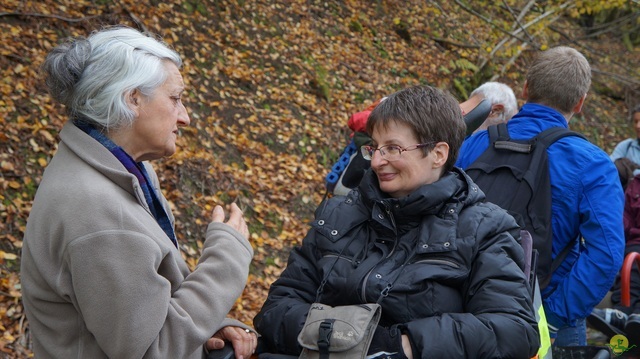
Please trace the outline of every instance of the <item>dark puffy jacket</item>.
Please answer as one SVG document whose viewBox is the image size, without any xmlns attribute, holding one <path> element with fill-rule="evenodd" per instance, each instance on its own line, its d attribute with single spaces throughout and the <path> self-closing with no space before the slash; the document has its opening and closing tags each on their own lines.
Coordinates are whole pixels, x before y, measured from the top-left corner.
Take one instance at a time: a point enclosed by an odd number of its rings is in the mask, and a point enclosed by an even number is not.
<svg viewBox="0 0 640 359">
<path fill-rule="evenodd" d="M 386 197 L 380 192 L 375 174 L 368 171 L 359 187 L 345 196 L 332 197 L 319 207 L 311 229 L 300 247 L 293 249 L 281 277 L 272 285 L 266 302 L 254 320 L 254 327 L 261 333 L 269 351 L 287 354 L 299 354 L 297 337 L 304 323 L 311 303 L 318 301 L 333 306 L 376 302 L 383 296 L 381 326 L 399 324 L 412 343 L 415 358 L 531 358 L 539 347 L 539 338 L 529 293 L 522 269 L 524 262 L 523 250 L 514 237 L 520 232 L 515 220 L 495 205 L 481 202 L 485 196 L 462 171 L 456 169 L 434 183 L 423 186 L 407 197 L 396 199 Z M 318 290 L 324 278 L 327 282 Z"/>
</svg>

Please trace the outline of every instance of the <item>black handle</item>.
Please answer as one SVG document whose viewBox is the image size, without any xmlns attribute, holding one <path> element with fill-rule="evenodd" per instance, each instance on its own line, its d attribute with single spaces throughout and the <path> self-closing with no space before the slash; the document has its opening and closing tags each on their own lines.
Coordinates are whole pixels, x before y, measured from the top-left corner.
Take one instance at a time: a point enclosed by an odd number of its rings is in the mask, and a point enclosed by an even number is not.
<svg viewBox="0 0 640 359">
<path fill-rule="evenodd" d="M 491 111 L 491 103 L 487 99 L 483 99 L 470 111 L 464 115 L 464 120 L 467 126 L 466 136 L 470 135 L 484 122 L 489 115 Z"/>
<path fill-rule="evenodd" d="M 207 356 L 206 359 L 233 359 L 235 356 L 233 348 L 231 344 L 230 343 L 226 343 L 224 347 L 221 349 L 211 350 Z"/>
</svg>

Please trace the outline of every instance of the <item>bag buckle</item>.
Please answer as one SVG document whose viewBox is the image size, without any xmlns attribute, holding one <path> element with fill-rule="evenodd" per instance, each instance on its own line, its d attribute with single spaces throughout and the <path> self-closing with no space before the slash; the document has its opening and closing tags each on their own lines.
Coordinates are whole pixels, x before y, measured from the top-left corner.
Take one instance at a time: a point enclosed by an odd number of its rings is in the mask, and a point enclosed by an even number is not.
<svg viewBox="0 0 640 359">
<path fill-rule="evenodd" d="M 331 336 L 333 328 L 334 319 L 327 319 L 320 323 L 319 330 L 318 348 L 321 355 L 328 355 L 329 351 Z"/>
</svg>

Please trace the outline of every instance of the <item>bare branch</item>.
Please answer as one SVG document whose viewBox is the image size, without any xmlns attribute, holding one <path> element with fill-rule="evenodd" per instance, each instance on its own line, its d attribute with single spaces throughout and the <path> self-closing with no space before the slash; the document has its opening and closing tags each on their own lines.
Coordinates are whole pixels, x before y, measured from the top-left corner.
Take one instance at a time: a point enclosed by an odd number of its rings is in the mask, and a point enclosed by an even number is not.
<svg viewBox="0 0 640 359">
<path fill-rule="evenodd" d="M 506 72 L 515 62 L 522 53 L 527 48 L 527 44 L 526 43 L 521 45 L 517 52 L 504 64 L 500 72 L 500 76 L 503 76 Z M 561 17 L 560 13 L 557 16 L 552 19 L 550 19 L 549 23 L 553 23 Z M 495 75 L 493 76 L 494 80 L 499 76 Z"/>
<path fill-rule="evenodd" d="M 457 47 L 466 48 L 473 48 L 475 49 L 480 48 L 480 45 L 466 44 L 461 43 L 446 39 L 438 37 L 432 36 L 430 36 L 430 38 L 437 42 L 449 44 Z"/>
<path fill-rule="evenodd" d="M 511 29 L 524 32 L 533 44 L 535 41 L 531 35 L 526 30 L 527 26 L 523 26 L 521 22 L 531 7 L 535 4 L 535 0 L 530 0 L 523 8 L 518 16 L 516 16 L 512 9 L 505 0 L 502 0 L 505 6 L 514 19 L 514 24 Z M 491 77 L 490 81 L 495 81 L 506 72 L 507 69 L 510 68 L 523 51 L 528 47 L 528 43 L 523 43 L 516 53 L 504 64 L 499 75 L 495 74 Z M 492 58 L 499 48 L 501 48 L 509 38 L 505 37 L 491 52 L 489 58 Z M 489 59 L 483 59 L 480 69 L 485 66 L 488 60 Z M 515 40 L 511 39 L 511 43 Z"/>
<path fill-rule="evenodd" d="M 0 54 L 0 55 L 9 59 L 13 59 L 21 62 L 28 63 L 29 61 L 29 60 L 23 57 L 13 54 Z"/>
<path fill-rule="evenodd" d="M 587 51 L 596 56 L 603 58 L 607 57 L 607 55 L 593 48 L 588 46 L 582 42 L 577 41 L 568 35 L 553 26 L 549 26 L 548 28 L 564 37 L 567 41 Z M 619 62 L 615 61 L 611 59 L 610 63 L 614 65 L 619 66 L 624 73 L 631 74 L 636 71 Z M 628 77 L 623 78 L 627 81 L 629 81 Z M 636 83 L 635 81 L 631 81 L 631 83 Z"/>
<path fill-rule="evenodd" d="M 519 37 L 513 33 L 510 32 L 500 27 L 495 24 L 489 19 L 480 14 L 474 10 L 470 8 L 469 8 L 458 0 L 454 1 L 462 8 L 466 11 L 476 16 L 487 23 L 492 27 L 496 29 L 501 32 L 502 32 L 511 37 L 513 37 L 519 40 L 524 43 L 528 42 L 527 41 L 527 40 Z"/>
<path fill-rule="evenodd" d="M 530 9 L 536 4 L 536 0 L 530 0 L 520 11 L 520 13 L 517 18 L 516 21 L 520 23 Z M 515 25 L 513 28 L 515 29 Z"/>
<path fill-rule="evenodd" d="M 628 15 L 611 22 L 601 25 L 597 27 L 593 27 L 589 30 L 595 31 L 589 34 L 578 38 L 578 40 L 581 40 L 596 37 L 622 28 L 623 26 L 635 23 L 640 12 L 636 12 Z M 635 27 L 627 32 L 632 32 L 637 31 L 637 27 Z"/>
<path fill-rule="evenodd" d="M 503 3 L 505 7 L 506 7 L 510 14 L 514 19 L 515 25 L 511 28 L 515 30 L 516 28 L 517 27 L 521 29 L 529 39 L 529 41 L 533 43 L 535 41 L 532 36 L 528 33 L 521 23 L 521 21 L 524 16 L 524 15 L 534 1 L 533 0 L 528 3 L 525 9 L 521 12 L 519 16 L 515 16 L 515 14 L 513 10 L 509 5 L 506 0 L 503 0 Z"/>
<path fill-rule="evenodd" d="M 66 22 L 75 23 L 89 20 L 95 18 L 100 16 L 98 15 L 89 16 L 81 18 L 70 18 L 62 16 L 51 14 L 32 13 L 6 12 L 0 12 L 0 17 L 8 16 L 23 17 L 35 17 L 52 18 L 61 20 Z"/>
<path fill-rule="evenodd" d="M 125 5 L 120 2 L 119 3 L 123 10 L 132 20 L 138 27 L 140 29 L 145 32 L 149 32 L 148 29 L 140 19 L 140 18 L 131 12 Z"/>
<path fill-rule="evenodd" d="M 552 15 L 575 5 L 573 1 L 567 1 L 557 8 L 544 13 L 514 31 L 514 34 L 517 34 Z M 481 70 L 485 66 L 489 59 L 491 59 L 499 49 L 504 47 L 505 45 L 510 46 L 519 38 L 517 37 L 505 37 L 495 46 L 493 48 L 488 57 L 482 60 L 478 66 Z M 525 44 L 534 45 L 533 48 L 539 50 L 539 46 L 534 43 L 523 42 L 523 49 Z M 549 24 L 554 23 L 561 15 L 557 15 L 553 19 L 549 20 Z M 527 4 L 525 8 L 527 12 L 531 4 Z M 515 60 L 514 56 L 508 63 L 513 63 Z M 516 55 L 517 58 L 521 52 L 520 50 Z"/>
<path fill-rule="evenodd" d="M 640 80 L 635 80 L 631 78 L 613 73 L 592 68 L 592 72 L 595 73 L 613 78 L 621 82 L 622 83 L 630 85 L 640 86 Z"/>
</svg>

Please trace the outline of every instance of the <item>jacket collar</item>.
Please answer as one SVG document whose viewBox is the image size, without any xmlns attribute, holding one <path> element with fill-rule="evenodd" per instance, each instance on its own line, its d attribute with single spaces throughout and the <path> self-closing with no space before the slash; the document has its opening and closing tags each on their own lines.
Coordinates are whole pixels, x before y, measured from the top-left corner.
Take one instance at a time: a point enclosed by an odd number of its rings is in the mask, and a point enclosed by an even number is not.
<svg viewBox="0 0 640 359">
<path fill-rule="evenodd" d="M 63 144 L 67 146 L 72 152 L 96 170 L 138 199 L 138 202 L 151 213 L 138 182 L 137 178 L 126 170 L 123 164 L 105 147 L 96 140 L 77 127 L 72 121 L 67 121 L 59 134 Z"/>
<path fill-rule="evenodd" d="M 381 191 L 376 174 L 370 168 L 365 174 L 359 186 L 359 190 L 365 205 L 369 208 L 380 206 L 393 214 L 397 224 L 410 222 L 419 221 L 427 215 L 438 215 L 451 210 L 458 212 L 463 207 L 471 203 L 481 201 L 484 197 L 477 187 L 465 173 L 457 167 L 451 170 L 434 183 L 423 185 L 407 196 L 400 198 L 393 198 Z"/>
<path fill-rule="evenodd" d="M 556 127 L 568 128 L 568 124 L 564 116 L 556 110 L 547 106 L 535 103 L 526 103 L 520 110 L 507 124 L 507 128 L 518 128 L 517 135 L 519 137 L 512 136 L 513 139 L 517 139 L 530 138 L 549 128 Z M 510 131 L 510 134 L 515 134 Z"/>
</svg>

